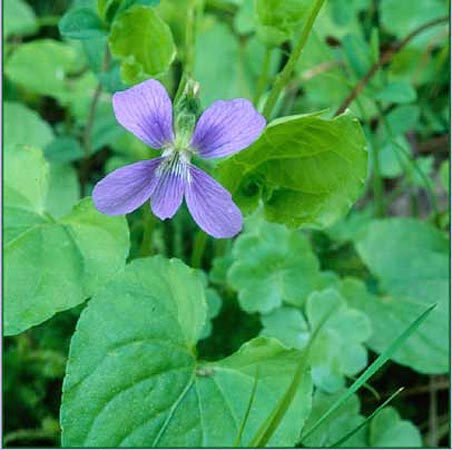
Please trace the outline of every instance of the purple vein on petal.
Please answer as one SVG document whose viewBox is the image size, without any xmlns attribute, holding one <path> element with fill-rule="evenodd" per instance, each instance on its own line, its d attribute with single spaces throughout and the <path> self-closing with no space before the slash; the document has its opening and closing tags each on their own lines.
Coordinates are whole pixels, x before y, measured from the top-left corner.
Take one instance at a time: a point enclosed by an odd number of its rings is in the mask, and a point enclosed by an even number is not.
<svg viewBox="0 0 452 450">
<path fill-rule="evenodd" d="M 149 199 L 156 186 L 157 182 L 156 170 L 164 158 L 155 158 L 147 161 L 142 161 L 129 165 L 125 166 L 114 171 L 97 183 L 93 191 L 93 201 L 96 208 L 101 212 L 108 215 L 120 215 L 129 213 L 138 208 Z"/>
<path fill-rule="evenodd" d="M 178 154 L 174 154 L 166 159 L 159 168 L 157 174 L 159 179 L 156 187 L 151 197 L 151 208 L 154 214 L 162 220 L 173 217 L 181 205 L 183 198 L 188 175 L 188 165 L 180 159 Z"/>
<path fill-rule="evenodd" d="M 173 113 L 171 100 L 165 88 L 160 82 L 150 79 L 124 91 L 118 92 L 113 95 L 113 106 L 115 115 L 119 123 L 126 129 L 134 134 L 146 144 L 156 149 L 160 149 L 166 144 L 173 141 L 174 137 L 173 130 Z"/>
<path fill-rule="evenodd" d="M 208 234 L 216 238 L 226 238 L 233 237 L 241 231 L 243 223 L 242 215 L 240 211 L 233 201 L 230 193 L 226 190 L 216 181 L 207 174 L 194 166 L 189 165 L 190 177 L 185 190 L 185 198 L 189 210 L 196 223 Z"/>
<path fill-rule="evenodd" d="M 198 150 L 200 156 L 207 158 L 212 158 L 221 157 L 234 154 L 247 147 L 259 137 L 265 128 L 266 122 L 263 116 L 257 111 L 249 100 L 243 99 L 236 99 L 224 101 L 216 101 L 202 114 L 196 126 L 191 142 L 192 146 Z"/>
</svg>

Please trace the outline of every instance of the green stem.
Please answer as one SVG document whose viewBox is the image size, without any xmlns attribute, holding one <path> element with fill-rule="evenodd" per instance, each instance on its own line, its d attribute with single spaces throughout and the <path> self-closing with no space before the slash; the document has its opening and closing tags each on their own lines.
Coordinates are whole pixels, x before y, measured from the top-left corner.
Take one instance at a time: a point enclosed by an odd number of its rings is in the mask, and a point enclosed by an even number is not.
<svg viewBox="0 0 452 450">
<path fill-rule="evenodd" d="M 183 92 L 188 80 L 193 77 L 193 73 L 195 62 L 195 54 L 196 34 L 197 24 L 204 8 L 204 0 L 189 0 L 189 4 L 187 10 L 187 19 L 186 24 L 184 56 L 183 65 L 183 72 L 174 98 L 173 103 L 176 104 Z"/>
<path fill-rule="evenodd" d="M 192 76 L 195 58 L 195 24 L 197 0 L 189 0 L 189 3 L 187 11 L 186 32 L 185 39 L 185 53 L 184 70 L 187 76 L 191 77 Z"/>
<path fill-rule="evenodd" d="M 381 174 L 378 147 L 374 134 L 370 126 L 370 121 L 358 97 L 356 100 L 358 108 L 365 123 L 364 127 L 365 127 L 371 148 L 371 154 L 373 171 L 372 176 L 372 188 L 375 205 L 375 215 L 378 217 L 384 217 L 386 213 L 386 207 L 384 199 L 384 183 Z"/>
<path fill-rule="evenodd" d="M 312 351 L 313 346 L 316 341 L 319 334 L 323 327 L 330 318 L 336 312 L 338 307 L 336 307 L 326 313 L 312 333 L 308 343 L 303 352 L 298 363 L 292 380 L 286 391 L 279 401 L 275 408 L 267 419 L 258 430 L 248 447 L 259 448 L 266 447 L 271 438 L 279 426 L 296 395 L 298 389 L 308 368 L 308 361 Z"/>
<path fill-rule="evenodd" d="M 376 145 L 376 141 L 371 130 L 371 142 L 372 150 L 371 154 L 372 158 L 373 174 L 372 184 L 373 188 L 373 193 L 375 205 L 375 215 L 378 217 L 384 217 L 385 215 L 384 190 L 384 183 L 381 174 L 379 156 L 379 152 L 378 145 Z"/>
<path fill-rule="evenodd" d="M 51 440 L 56 442 L 58 438 L 58 434 L 57 430 L 31 429 L 22 429 L 15 431 L 5 434 L 2 442 L 6 445 L 8 445 L 12 442 L 17 442 L 41 440 L 46 439 Z"/>
<path fill-rule="evenodd" d="M 156 220 L 150 211 L 149 206 L 145 205 L 143 208 L 143 235 L 140 247 L 139 253 L 140 257 L 149 256 L 152 252 L 152 237 L 154 229 L 156 224 Z"/>
<path fill-rule="evenodd" d="M 303 49 L 308 39 L 311 30 L 318 14 L 325 1 L 326 0 L 316 0 L 314 5 L 307 20 L 299 40 L 285 66 L 277 77 L 269 96 L 266 102 L 263 113 L 267 120 L 270 118 L 274 107 L 283 89 L 288 83 Z"/>
<path fill-rule="evenodd" d="M 264 92 L 267 85 L 270 69 L 271 64 L 272 48 L 267 47 L 265 53 L 260 75 L 258 80 L 256 89 L 255 94 L 253 98 L 253 104 L 257 107 L 260 99 Z"/>
<path fill-rule="evenodd" d="M 194 245 L 191 260 L 191 266 L 194 268 L 200 268 L 201 266 L 203 257 L 207 242 L 208 238 L 207 234 L 200 230 L 199 230 L 196 235 L 194 242 Z"/>
<path fill-rule="evenodd" d="M 82 139 L 82 146 L 84 153 L 84 158 L 81 164 L 80 173 L 80 182 L 81 196 L 85 196 L 85 186 L 90 168 L 90 164 L 89 159 L 92 153 L 92 131 L 94 124 L 97 108 L 102 91 L 102 83 L 99 81 L 94 92 L 89 108 L 87 120 Z M 111 56 L 109 51 L 108 44 L 106 45 L 102 66 L 102 73 L 106 72 L 109 68 Z"/>
</svg>

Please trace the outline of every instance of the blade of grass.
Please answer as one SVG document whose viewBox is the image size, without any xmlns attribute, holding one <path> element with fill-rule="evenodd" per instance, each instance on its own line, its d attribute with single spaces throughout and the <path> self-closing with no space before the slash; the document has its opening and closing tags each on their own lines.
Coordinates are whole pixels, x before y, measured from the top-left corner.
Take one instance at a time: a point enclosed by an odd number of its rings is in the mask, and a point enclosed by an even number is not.
<svg viewBox="0 0 452 450">
<path fill-rule="evenodd" d="M 304 374 L 308 368 L 307 362 L 310 352 L 318 334 L 328 320 L 336 311 L 338 307 L 335 307 L 324 316 L 312 334 L 311 338 L 299 361 L 293 378 L 288 388 L 276 406 L 260 428 L 248 446 L 248 447 L 259 448 L 265 447 L 281 422 L 291 404 L 292 401 L 295 396 Z"/>
<path fill-rule="evenodd" d="M 239 447 L 241 440 L 251 409 L 256 394 L 258 382 L 259 374 L 259 366 L 257 366 L 252 391 L 250 397 L 244 417 L 241 423 L 236 437 L 233 444 L 233 448 Z"/>
<path fill-rule="evenodd" d="M 381 354 L 351 386 L 337 400 L 303 436 L 302 435 L 301 442 L 309 436 L 335 411 L 372 377 L 390 358 L 394 353 L 422 323 L 436 306 L 436 303 L 428 308 L 397 338 L 395 340 L 386 351 Z"/>
<path fill-rule="evenodd" d="M 352 430 L 329 447 L 330 448 L 337 448 L 367 424 L 386 406 L 399 394 L 404 390 L 403 386 L 396 391 L 384 402 L 369 415 L 364 422 Z"/>
</svg>

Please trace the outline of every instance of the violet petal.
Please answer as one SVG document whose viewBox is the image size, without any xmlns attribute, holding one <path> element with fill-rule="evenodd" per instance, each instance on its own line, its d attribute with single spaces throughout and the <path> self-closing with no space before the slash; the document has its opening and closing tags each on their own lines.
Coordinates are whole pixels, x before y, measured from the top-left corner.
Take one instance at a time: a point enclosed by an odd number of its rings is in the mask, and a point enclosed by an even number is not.
<svg viewBox="0 0 452 450">
<path fill-rule="evenodd" d="M 204 112 L 199 119 L 192 138 L 191 145 L 198 150 L 200 156 L 207 158 L 215 158 L 234 154 L 247 147 L 259 137 L 264 129 L 266 124 L 264 117 L 255 109 L 251 102 L 245 99 L 236 99 L 224 101 L 216 101 L 208 108 Z"/>
<path fill-rule="evenodd" d="M 147 161 L 142 161 L 117 169 L 98 182 L 94 188 L 92 196 L 96 209 L 105 214 L 110 215 L 120 215 L 129 213 L 138 208 L 149 199 L 157 184 L 156 170 L 164 158 L 155 158 Z"/>
<path fill-rule="evenodd" d="M 226 238 L 233 237 L 242 230 L 243 220 L 241 212 L 232 200 L 231 194 L 212 178 L 204 172 L 194 166 L 189 166 L 190 173 L 189 180 L 186 187 L 185 193 L 185 197 L 188 208 L 192 216 L 201 229 L 210 235 L 216 238 Z"/>
<path fill-rule="evenodd" d="M 174 137 L 173 130 L 173 116 L 171 100 L 165 88 L 160 82 L 150 79 L 124 91 L 118 92 L 113 95 L 113 106 L 115 115 L 119 123 L 126 129 L 134 134 L 146 144 L 156 149 L 160 149 L 166 144 L 173 141 Z"/>
<path fill-rule="evenodd" d="M 162 220 L 173 217 L 179 208 L 183 199 L 187 177 L 187 173 L 188 169 L 187 165 L 177 160 L 173 165 L 167 159 L 158 170 L 158 183 L 151 197 L 151 208 L 154 214 Z"/>
</svg>

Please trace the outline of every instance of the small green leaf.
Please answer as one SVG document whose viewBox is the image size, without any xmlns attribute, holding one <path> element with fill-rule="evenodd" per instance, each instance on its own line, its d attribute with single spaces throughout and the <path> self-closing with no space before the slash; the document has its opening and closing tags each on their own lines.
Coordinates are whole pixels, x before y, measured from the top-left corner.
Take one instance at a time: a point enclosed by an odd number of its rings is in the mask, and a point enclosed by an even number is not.
<svg viewBox="0 0 452 450">
<path fill-rule="evenodd" d="M 331 406 L 316 420 L 312 426 L 303 431 L 302 442 L 305 442 L 308 438 L 316 433 L 346 402 L 376 373 L 380 370 L 393 355 L 419 327 L 434 310 L 437 305 L 432 305 L 426 309 L 395 338 L 391 343 L 365 371 L 341 394 L 335 399 Z"/>
<path fill-rule="evenodd" d="M 59 30 L 62 35 L 69 38 L 82 40 L 89 39 L 94 39 L 106 35 L 107 31 L 103 23 L 91 8 L 79 8 L 70 10 L 63 16 L 59 23 Z"/>
<path fill-rule="evenodd" d="M 51 142 L 44 148 L 44 152 L 47 159 L 51 162 L 62 163 L 66 163 L 74 161 L 82 158 L 84 154 L 79 141 L 71 136 L 59 136 Z"/>
<path fill-rule="evenodd" d="M 395 0 L 382 0 L 379 5 L 381 24 L 384 29 L 394 35 L 399 39 L 402 39 L 419 27 L 428 22 L 438 18 L 447 16 L 448 12 L 447 3 L 441 0 L 417 0 L 413 3 L 405 1 Z M 426 44 L 432 36 L 432 30 L 429 32 L 425 32 L 414 41 L 416 45 L 421 46 Z"/>
<path fill-rule="evenodd" d="M 328 314 L 332 315 L 317 333 L 316 341 L 312 345 L 309 360 L 314 382 L 318 387 L 327 392 L 336 392 L 344 386 L 344 376 L 352 376 L 364 369 L 367 363 L 367 352 L 363 344 L 371 336 L 371 325 L 368 317 L 360 311 L 348 307 L 344 298 L 334 289 L 329 288 L 318 292 L 314 292 L 308 297 L 305 307 L 306 320 L 299 309 L 284 307 L 276 310 L 268 315 L 262 317 L 263 329 L 261 334 L 277 338 L 284 344 L 292 348 L 305 349 L 313 332 L 319 325 L 320 320 Z"/>
<path fill-rule="evenodd" d="M 26 36 L 35 33 L 38 29 L 38 25 L 36 16 L 31 6 L 25 0 L 4 0 L 3 22 L 4 26 L 3 31 L 4 38 L 7 38 L 11 36 Z"/>
<path fill-rule="evenodd" d="M 259 140 L 247 149 L 221 163 L 217 169 L 221 181 L 233 194 L 238 206 L 249 205 L 250 193 L 244 189 L 252 178 L 257 186 L 252 195 L 254 208 L 260 196 L 264 204 L 265 215 L 268 220 L 283 223 L 295 227 L 306 226 L 323 228 L 331 225 L 345 214 L 357 199 L 360 194 L 367 176 L 367 160 L 366 141 L 359 122 L 347 113 L 330 120 L 321 118 L 318 114 L 289 117 L 273 121 L 267 128 Z"/>
<path fill-rule="evenodd" d="M 48 319 L 57 312 L 71 308 L 92 295 L 113 275 L 124 267 L 129 245 L 127 224 L 123 218 L 108 217 L 97 212 L 88 198 L 80 202 L 70 214 L 59 220 L 54 219 L 47 213 L 47 202 L 55 198 L 56 193 L 49 192 L 49 170 L 40 150 L 16 147 L 5 152 L 5 176 L 4 197 L 5 211 L 4 238 L 5 276 L 4 307 L 4 331 L 7 335 L 19 333 Z M 52 209 L 57 208 L 56 204 L 52 202 Z M 56 213 L 63 212 L 60 206 Z"/>
<path fill-rule="evenodd" d="M 228 272 L 228 280 L 231 286 L 238 290 L 240 306 L 247 312 L 259 312 L 266 313 L 281 306 L 283 302 L 296 305 L 302 305 L 310 292 L 316 288 L 320 280 L 319 262 L 312 251 L 309 242 L 305 236 L 299 232 L 288 229 L 281 225 L 262 222 L 236 239 L 233 250 L 234 261 Z"/>
<path fill-rule="evenodd" d="M 20 85 L 32 92 L 42 95 L 46 95 L 57 98 L 66 98 L 68 89 L 67 80 L 67 75 L 77 70 L 80 64 L 80 60 L 75 49 L 67 44 L 55 40 L 47 39 L 42 39 L 22 44 L 17 48 L 8 60 L 5 66 L 5 71 L 6 75 L 11 81 Z"/>
<path fill-rule="evenodd" d="M 378 100 L 387 102 L 396 103 L 410 103 L 416 101 L 417 97 L 417 93 L 411 84 L 406 81 L 396 81 L 386 84 L 383 89 L 380 90 L 374 94 L 374 98 Z"/>
<path fill-rule="evenodd" d="M 135 5 L 154 6 L 159 4 L 159 0 L 98 0 L 98 10 L 100 15 L 109 23 L 114 20 L 115 17 L 132 6 Z"/>
<path fill-rule="evenodd" d="M 113 55 L 121 58 L 121 76 L 128 84 L 134 84 L 147 78 L 161 75 L 167 71 L 175 56 L 176 52 L 170 28 L 157 14 L 153 8 L 144 6 L 136 5 L 124 12 L 114 21 L 109 40 L 110 48 Z"/>
<path fill-rule="evenodd" d="M 369 446 L 372 448 L 422 448 L 422 438 L 418 429 L 413 423 L 401 419 L 399 413 L 392 407 L 386 407 L 375 416 L 371 422 L 369 433 Z"/>
<path fill-rule="evenodd" d="M 269 46 L 276 47 L 285 41 L 291 40 L 295 32 L 308 15 L 312 7 L 313 0 L 256 0 L 256 16 L 258 23 L 257 31 L 260 39 Z"/>
<path fill-rule="evenodd" d="M 221 361 L 205 363 L 196 360 L 194 347 L 201 333 L 206 317 L 206 305 L 204 289 L 198 274 L 178 260 L 166 260 L 160 256 L 134 261 L 100 293 L 93 298 L 82 314 L 72 340 L 66 376 L 64 383 L 61 416 L 64 446 L 151 447 L 225 447 L 233 445 L 247 411 L 255 383 L 256 369 L 259 375 L 250 414 L 243 430 L 241 445 L 249 441 L 258 427 L 289 384 L 301 352 L 284 348 L 274 340 L 259 338 L 247 343 L 235 354 Z M 293 404 L 269 445 L 294 445 L 309 410 L 313 387 L 308 374 L 303 379 Z"/>
<path fill-rule="evenodd" d="M 54 136 L 52 128 L 43 120 L 40 118 L 39 114 L 20 103 L 6 101 L 3 106 L 4 108 L 4 137 L 6 146 L 25 145 L 34 146 L 39 148 L 43 148 L 51 142 Z"/>
<path fill-rule="evenodd" d="M 358 395 L 352 395 L 338 408 L 309 437 L 302 440 L 303 447 L 311 448 L 328 448 L 344 435 L 363 423 L 365 419 L 360 413 L 360 403 Z M 310 429 L 334 403 L 342 394 L 342 392 L 331 395 L 317 390 L 314 396 L 312 410 L 304 429 Z M 348 448 L 360 447 L 365 448 L 367 444 L 366 430 L 361 430 L 350 438 L 343 442 L 341 446 Z"/>
</svg>

